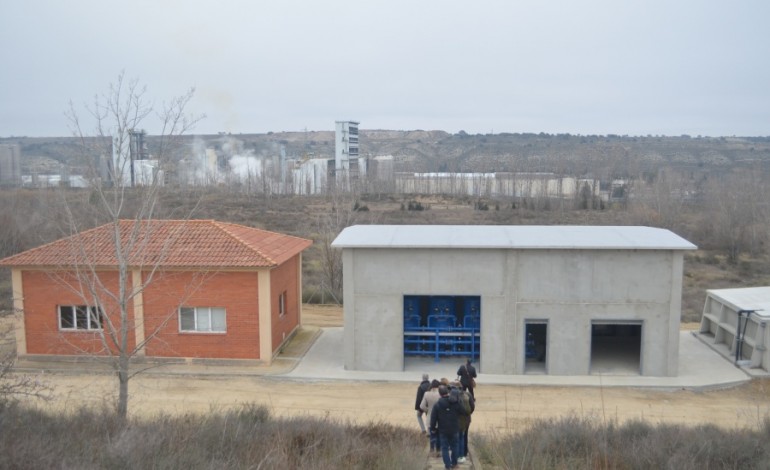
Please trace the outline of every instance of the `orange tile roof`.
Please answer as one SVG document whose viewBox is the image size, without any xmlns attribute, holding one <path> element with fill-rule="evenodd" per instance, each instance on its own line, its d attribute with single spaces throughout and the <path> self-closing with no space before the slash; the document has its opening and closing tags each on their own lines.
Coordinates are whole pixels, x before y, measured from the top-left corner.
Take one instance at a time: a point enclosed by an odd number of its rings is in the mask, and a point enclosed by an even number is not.
<svg viewBox="0 0 770 470">
<path fill-rule="evenodd" d="M 119 232 L 123 252 L 128 253 L 130 266 L 196 267 L 205 268 L 248 267 L 276 267 L 313 244 L 310 240 L 240 225 L 209 220 L 121 220 L 116 224 L 107 224 L 0 260 L 0 266 L 62 266 L 85 265 L 95 267 L 117 266 L 116 241 Z"/>
</svg>

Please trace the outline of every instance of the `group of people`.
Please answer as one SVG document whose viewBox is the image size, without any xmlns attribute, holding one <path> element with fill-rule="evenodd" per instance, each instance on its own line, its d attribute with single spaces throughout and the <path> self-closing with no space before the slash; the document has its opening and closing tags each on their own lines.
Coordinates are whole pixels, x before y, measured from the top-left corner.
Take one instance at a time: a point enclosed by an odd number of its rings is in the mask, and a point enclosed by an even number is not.
<svg viewBox="0 0 770 470">
<path fill-rule="evenodd" d="M 457 370 L 457 380 L 451 382 L 446 378 L 429 380 L 429 374 L 423 374 L 421 382 L 417 390 L 415 406 L 417 420 L 422 432 L 429 436 L 431 457 L 441 457 L 446 469 L 454 468 L 467 460 L 468 448 L 468 432 L 471 421 L 471 416 L 475 409 L 475 398 L 474 391 L 477 374 L 471 360 L 469 359 Z M 428 416 L 428 422 L 427 429 L 423 416 Z"/>
</svg>

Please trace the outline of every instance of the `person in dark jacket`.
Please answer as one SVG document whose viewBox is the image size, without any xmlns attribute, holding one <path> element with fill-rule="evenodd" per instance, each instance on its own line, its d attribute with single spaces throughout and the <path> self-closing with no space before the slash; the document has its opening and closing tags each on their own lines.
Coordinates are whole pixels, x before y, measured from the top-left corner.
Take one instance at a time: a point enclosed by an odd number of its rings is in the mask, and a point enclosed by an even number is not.
<svg viewBox="0 0 770 470">
<path fill-rule="evenodd" d="M 421 409 L 421 405 L 425 392 L 429 390 L 431 386 L 429 379 L 429 375 L 425 372 L 422 376 L 422 380 L 420 384 L 417 389 L 416 396 L 415 407 L 417 420 L 423 434 L 426 435 L 426 427 L 423 418 L 424 411 Z"/>
<path fill-rule="evenodd" d="M 444 465 L 447 470 L 458 466 L 459 448 L 459 416 L 466 414 L 459 399 L 459 390 L 455 389 L 450 393 L 448 388 L 442 385 L 439 389 L 440 399 L 434 406 L 431 415 L 430 425 L 431 431 L 436 430 L 440 437 L 442 458 Z"/>
<path fill-rule="evenodd" d="M 458 463 L 464 463 L 467 461 L 468 451 L 468 433 L 471 420 L 471 415 L 475 410 L 475 401 L 468 391 L 462 391 L 460 394 L 460 401 L 463 407 L 468 414 L 459 417 L 459 423 L 460 427 L 459 436 L 459 454 Z"/>
<path fill-rule="evenodd" d="M 472 364 L 472 359 L 467 359 L 466 363 L 460 366 L 457 372 L 464 391 L 468 391 L 475 400 L 474 387 L 474 380 L 477 376 L 477 372 Z"/>
</svg>

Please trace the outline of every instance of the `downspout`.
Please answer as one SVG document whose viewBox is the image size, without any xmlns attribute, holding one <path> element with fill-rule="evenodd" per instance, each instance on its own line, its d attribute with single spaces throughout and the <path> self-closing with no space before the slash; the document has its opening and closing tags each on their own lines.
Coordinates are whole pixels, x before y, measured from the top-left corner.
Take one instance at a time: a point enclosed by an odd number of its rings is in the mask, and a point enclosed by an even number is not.
<svg viewBox="0 0 770 470">
<path fill-rule="evenodd" d="M 746 310 L 742 309 L 737 311 L 738 318 L 737 319 L 736 340 L 735 359 L 734 364 L 737 366 L 742 357 L 742 351 L 745 335 L 747 324 L 751 314 L 756 312 L 753 310 Z M 744 315 L 745 313 L 745 319 L 742 321 Z"/>
<path fill-rule="evenodd" d="M 759 361 L 752 361 L 752 367 L 762 368 L 765 361 L 764 354 L 766 350 L 765 343 L 766 325 L 766 321 L 761 321 L 759 324 L 760 331 L 758 333 L 758 343 L 755 348 L 756 351 L 759 351 Z M 767 367 L 766 363 L 764 366 Z"/>
</svg>

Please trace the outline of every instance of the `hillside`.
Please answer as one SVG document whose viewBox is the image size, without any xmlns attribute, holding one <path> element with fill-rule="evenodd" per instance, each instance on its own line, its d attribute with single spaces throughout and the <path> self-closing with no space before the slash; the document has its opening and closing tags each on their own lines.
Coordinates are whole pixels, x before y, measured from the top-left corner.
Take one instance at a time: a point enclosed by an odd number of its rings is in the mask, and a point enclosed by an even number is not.
<svg viewBox="0 0 770 470">
<path fill-rule="evenodd" d="M 695 137 L 591 135 L 506 133 L 473 135 L 462 132 L 453 135 L 443 131 L 422 131 L 369 130 L 361 129 L 361 155 L 394 155 L 396 171 L 443 171 L 456 172 L 545 171 L 603 177 L 609 172 L 617 176 L 654 172 L 660 165 L 670 165 L 682 168 L 720 168 L 770 162 L 770 137 Z M 197 146 L 220 149 L 226 145 L 234 151 L 261 156 L 277 156 L 283 150 L 290 159 L 310 156 L 331 158 L 334 154 L 334 131 L 310 131 L 305 132 L 271 132 L 264 134 L 229 134 L 184 136 L 180 154 L 185 154 Z M 60 164 L 77 167 L 80 145 L 79 139 L 70 137 L 32 138 L 0 138 L 0 143 L 19 143 L 21 150 L 23 172 L 52 171 Z M 155 142 L 151 135 L 149 141 L 151 152 Z"/>
</svg>

